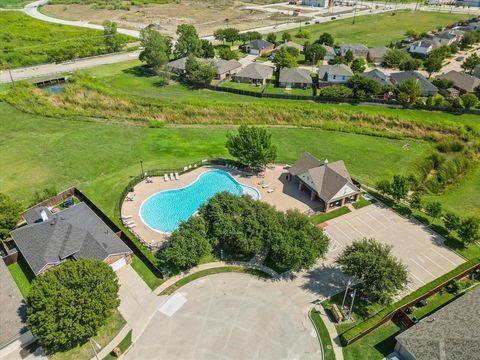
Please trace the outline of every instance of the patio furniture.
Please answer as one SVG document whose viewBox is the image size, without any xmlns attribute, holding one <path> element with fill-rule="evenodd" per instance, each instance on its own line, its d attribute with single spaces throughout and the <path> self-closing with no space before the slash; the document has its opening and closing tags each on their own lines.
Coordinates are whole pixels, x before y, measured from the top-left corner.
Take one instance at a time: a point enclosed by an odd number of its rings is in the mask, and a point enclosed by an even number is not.
<svg viewBox="0 0 480 360">
<path fill-rule="evenodd" d="M 273 193 L 275 190 L 275 188 L 272 188 L 268 190 L 267 193 Z"/>
<path fill-rule="evenodd" d="M 167 182 L 169 181 L 168 175 L 166 174 L 164 174 L 164 181 Z"/>
<path fill-rule="evenodd" d="M 128 194 L 126 197 L 126 201 L 133 201 L 134 199 L 134 194 Z"/>
<path fill-rule="evenodd" d="M 175 180 L 174 175 L 175 174 L 171 173 L 170 173 L 169 177 L 170 175 L 170 180 L 173 181 Z"/>
<path fill-rule="evenodd" d="M 146 183 L 153 183 L 153 179 L 150 177 L 146 177 Z"/>
<path fill-rule="evenodd" d="M 262 188 L 268 188 L 270 185 L 270 183 L 262 185 Z"/>
<path fill-rule="evenodd" d="M 177 171 L 174 175 L 175 176 L 175 180 L 179 180 L 180 179 L 179 174 Z"/>
<path fill-rule="evenodd" d="M 127 216 L 122 216 L 122 220 L 128 220 L 133 218 L 133 216 L 131 215 L 125 215 Z"/>
<path fill-rule="evenodd" d="M 183 171 L 187 171 L 188 169 L 188 167 L 186 166 L 184 166 Z"/>
</svg>

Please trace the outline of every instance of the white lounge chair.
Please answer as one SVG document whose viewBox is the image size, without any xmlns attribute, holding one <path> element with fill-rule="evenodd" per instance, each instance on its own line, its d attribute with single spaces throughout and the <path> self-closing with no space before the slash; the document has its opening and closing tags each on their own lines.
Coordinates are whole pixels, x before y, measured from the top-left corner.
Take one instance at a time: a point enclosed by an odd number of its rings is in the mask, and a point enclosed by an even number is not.
<svg viewBox="0 0 480 360">
<path fill-rule="evenodd" d="M 272 188 L 268 190 L 267 193 L 273 193 L 275 190 L 275 188 Z"/>
<path fill-rule="evenodd" d="M 270 185 L 270 183 L 262 185 L 262 188 L 268 188 Z"/>
<path fill-rule="evenodd" d="M 173 173 L 170 173 L 170 180 L 173 181 L 175 180 L 174 175 Z"/>
<path fill-rule="evenodd" d="M 188 169 L 191 169 L 192 167 L 192 165 L 190 165 L 189 164 Z"/>
<path fill-rule="evenodd" d="M 266 183 L 264 182 L 266 181 L 262 180 L 258 182 L 258 185 L 263 185 Z"/>
<path fill-rule="evenodd" d="M 179 174 L 177 171 L 174 175 L 175 176 L 175 180 L 179 180 L 180 179 Z"/>
<path fill-rule="evenodd" d="M 132 228 L 135 228 L 137 226 L 135 225 L 137 224 L 133 223 L 125 226 L 130 229 Z"/>
<path fill-rule="evenodd" d="M 133 218 L 133 216 L 131 215 L 125 215 L 127 216 L 122 216 L 122 220 L 128 220 Z"/>
<path fill-rule="evenodd" d="M 186 171 L 188 170 L 188 167 L 186 166 L 184 166 L 183 170 Z"/>
<path fill-rule="evenodd" d="M 153 183 L 153 179 L 150 177 L 146 177 L 146 183 Z"/>
<path fill-rule="evenodd" d="M 164 181 L 167 182 L 169 181 L 168 174 L 164 174 Z"/>
<path fill-rule="evenodd" d="M 127 194 L 126 199 L 126 201 L 133 201 L 134 199 L 134 194 Z"/>
</svg>

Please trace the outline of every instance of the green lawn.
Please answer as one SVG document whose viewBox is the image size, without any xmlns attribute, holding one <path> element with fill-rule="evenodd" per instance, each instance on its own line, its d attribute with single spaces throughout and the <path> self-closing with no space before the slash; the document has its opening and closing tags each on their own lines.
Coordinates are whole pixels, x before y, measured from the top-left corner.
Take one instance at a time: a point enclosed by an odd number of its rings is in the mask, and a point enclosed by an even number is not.
<svg viewBox="0 0 480 360">
<path fill-rule="evenodd" d="M 355 209 L 359 209 L 369 205 L 376 202 L 376 200 L 375 199 L 369 200 L 365 199 L 362 195 L 358 201 L 352 204 L 352 205 Z"/>
<path fill-rule="evenodd" d="M 118 344 L 118 349 L 119 347 L 122 352 L 122 354 L 131 346 L 132 342 L 132 330 L 130 330 L 122 341 Z M 114 360 L 118 358 L 111 353 L 105 357 L 104 358 L 103 360 Z"/>
<path fill-rule="evenodd" d="M 102 347 L 102 348 L 110 343 L 119 332 L 125 326 L 126 322 L 119 312 L 115 310 L 104 326 L 100 328 L 97 335 L 92 338 Z M 87 343 L 72 349 L 66 352 L 60 352 L 48 356 L 49 360 L 89 360 L 95 357 L 90 343 L 88 341 Z"/>
<path fill-rule="evenodd" d="M 361 359 L 376 360 L 381 360 L 394 351 L 394 347 L 396 342 L 395 337 L 400 331 L 400 327 L 392 321 L 389 321 L 359 340 L 350 345 L 343 348 L 344 360 L 357 360 Z"/>
<path fill-rule="evenodd" d="M 82 57 L 101 54 L 106 52 L 103 40 L 103 32 L 99 30 L 95 30 L 49 23 L 39 20 L 34 19 L 25 14 L 15 11 L 0 12 L 0 37 L 2 45 L 2 52 L 0 52 L 0 63 L 4 62 L 13 68 L 23 66 L 33 65 L 47 62 L 60 61 L 73 58 Z M 124 35 L 120 35 L 125 39 L 129 41 L 134 39 Z"/>
<path fill-rule="evenodd" d="M 298 95 L 305 96 L 313 96 L 313 90 L 311 89 L 291 88 L 293 89 L 288 90 L 284 88 L 278 87 L 271 84 L 267 89 L 266 93 L 275 94 Z"/>
<path fill-rule="evenodd" d="M 23 297 L 26 298 L 31 287 L 31 283 L 35 277 L 35 276 L 26 262 L 25 259 L 22 259 L 17 262 L 10 265 L 8 267 L 9 270 Z"/>
<path fill-rule="evenodd" d="M 335 354 L 333 350 L 332 345 L 331 339 L 327 329 L 325 325 L 317 311 L 313 308 L 310 313 L 310 315 L 313 321 L 321 340 L 321 344 L 323 349 L 324 355 L 324 360 L 335 360 Z"/>
<path fill-rule="evenodd" d="M 156 288 L 162 283 L 165 281 L 163 279 L 158 277 L 149 269 L 145 263 L 140 260 L 137 256 L 133 256 L 132 262 L 131 265 L 134 269 L 152 290 Z"/>
<path fill-rule="evenodd" d="M 31 1 L 17 0 L 0 0 L 0 8 L 19 8 L 30 2 Z"/>
<path fill-rule="evenodd" d="M 344 19 L 326 23 L 307 26 L 303 28 L 310 32 L 310 40 L 316 40 L 324 32 L 331 33 L 334 37 L 336 42 L 340 43 L 345 42 L 358 42 L 370 47 L 375 46 L 387 45 L 391 42 L 395 42 L 404 38 L 407 30 L 412 29 L 420 32 L 424 32 L 436 29 L 451 24 L 460 20 L 464 20 L 472 17 L 471 15 L 459 14 L 425 12 L 397 11 L 394 17 L 390 11 L 389 13 L 361 16 L 356 18 L 355 24 L 352 24 L 352 19 Z M 294 37 L 294 41 L 304 43 L 306 39 L 301 39 Z M 297 33 L 298 29 L 287 31 L 293 35 Z"/>
<path fill-rule="evenodd" d="M 236 89 L 248 91 L 261 93 L 265 87 L 265 85 L 259 86 L 257 86 L 249 84 L 242 83 L 238 83 L 234 81 L 226 81 L 228 82 L 224 82 L 221 86 L 223 87 Z"/>
<path fill-rule="evenodd" d="M 350 210 L 346 207 L 342 207 L 337 209 L 336 209 L 326 213 L 321 213 L 315 214 L 311 216 L 311 221 L 315 224 L 320 224 L 337 217 L 341 216 L 345 214 L 350 213 Z"/>
</svg>

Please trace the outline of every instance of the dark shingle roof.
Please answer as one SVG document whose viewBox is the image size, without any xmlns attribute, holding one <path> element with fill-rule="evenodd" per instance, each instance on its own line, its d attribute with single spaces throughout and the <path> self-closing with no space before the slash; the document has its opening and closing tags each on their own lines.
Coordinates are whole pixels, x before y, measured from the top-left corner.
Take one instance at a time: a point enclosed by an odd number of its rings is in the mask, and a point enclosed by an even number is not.
<svg viewBox="0 0 480 360">
<path fill-rule="evenodd" d="M 18 248 L 35 274 L 41 273 L 46 265 L 60 263 L 70 256 L 77 258 L 83 257 L 104 260 L 111 254 L 131 253 L 130 249 L 116 235 L 85 203 L 80 203 L 67 209 L 55 214 L 47 221 L 28 225 L 15 230 L 11 234 Z"/>
<path fill-rule="evenodd" d="M 369 79 L 375 81 L 381 85 L 384 86 L 390 83 L 389 79 L 389 75 L 377 69 L 373 69 L 373 70 L 363 73 L 364 76 Z"/>
<path fill-rule="evenodd" d="M 248 46 L 252 49 L 261 51 L 262 50 L 266 48 L 272 47 L 275 45 L 271 43 L 262 39 L 258 39 L 251 42 Z"/>
<path fill-rule="evenodd" d="M 223 74 L 233 70 L 236 69 L 240 68 L 242 65 L 238 61 L 234 60 L 226 60 L 220 59 L 213 62 L 213 66 L 217 69 L 217 74 Z"/>
<path fill-rule="evenodd" d="M 312 79 L 309 70 L 300 68 L 283 68 L 280 70 L 279 83 L 289 83 L 312 84 Z"/>
<path fill-rule="evenodd" d="M 447 73 L 438 76 L 439 79 L 445 79 L 453 81 L 455 86 L 456 87 L 466 92 L 474 92 L 475 88 L 480 85 L 480 79 L 470 75 L 456 71 L 452 70 Z"/>
<path fill-rule="evenodd" d="M 236 76 L 239 77 L 255 79 L 261 80 L 269 78 L 271 78 L 273 74 L 273 68 L 269 66 L 259 64 L 255 63 L 251 63 L 240 71 Z"/>
<path fill-rule="evenodd" d="M 333 65 L 322 65 L 319 67 L 318 74 L 318 78 L 321 80 L 326 80 L 326 76 L 353 76 L 353 72 L 352 71 L 347 65 L 343 64 L 335 64 Z"/>
<path fill-rule="evenodd" d="M 22 215 L 27 223 L 27 224 L 31 224 L 44 221 L 46 217 L 47 218 L 49 219 L 53 216 L 51 212 L 47 207 L 43 206 L 39 206 L 28 210 Z"/>
<path fill-rule="evenodd" d="M 319 166 L 323 163 L 308 152 L 305 152 L 289 169 L 290 174 L 295 175 L 293 176 L 298 175 L 304 173 L 308 170 Z"/>
<path fill-rule="evenodd" d="M 413 71 L 405 71 L 401 72 L 393 73 L 389 76 L 393 83 L 400 85 L 405 81 L 409 79 L 415 79 L 421 85 L 422 93 L 431 92 L 438 92 L 438 88 L 431 83 L 421 74 L 417 72 Z"/>
<path fill-rule="evenodd" d="M 480 359 L 480 287 L 467 293 L 451 303 L 438 310 L 433 314 L 423 319 L 417 324 L 400 334 L 396 336 L 397 341 L 409 352 L 417 359 L 440 359 L 453 360 L 476 359 Z"/>
</svg>

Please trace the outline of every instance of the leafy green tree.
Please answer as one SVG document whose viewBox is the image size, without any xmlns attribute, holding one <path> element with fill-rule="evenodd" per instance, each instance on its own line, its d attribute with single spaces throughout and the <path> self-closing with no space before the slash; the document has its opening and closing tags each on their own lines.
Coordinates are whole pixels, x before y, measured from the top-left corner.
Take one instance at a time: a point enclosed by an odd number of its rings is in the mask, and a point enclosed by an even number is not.
<svg viewBox="0 0 480 360">
<path fill-rule="evenodd" d="M 354 95 L 353 94 L 352 90 L 345 86 L 339 85 L 329 85 L 331 86 L 322 87 L 319 91 L 319 96 L 327 98 L 350 98 Z"/>
<path fill-rule="evenodd" d="M 238 133 L 234 134 L 228 133 L 227 136 L 226 146 L 230 154 L 244 164 L 251 168 L 263 167 L 267 164 L 275 160 L 277 148 L 273 143 L 271 138 L 271 134 L 264 128 L 253 126 L 241 125 L 238 129 Z"/>
<path fill-rule="evenodd" d="M 351 50 L 347 50 L 344 56 L 345 60 L 348 64 L 352 63 L 354 60 L 354 55 L 352 51 Z"/>
<path fill-rule="evenodd" d="M 457 97 L 453 99 L 452 103 L 452 107 L 459 109 L 462 109 L 463 107 L 463 101 L 461 97 Z"/>
<path fill-rule="evenodd" d="M 190 55 L 198 57 L 202 57 L 202 43 L 199 37 L 196 28 L 192 25 L 186 24 L 182 24 L 177 27 L 176 35 L 177 33 L 177 41 L 174 52 L 176 58 L 182 58 Z"/>
<path fill-rule="evenodd" d="M 317 43 L 311 44 L 309 44 L 305 43 L 304 52 L 306 61 L 311 64 L 316 64 L 320 61 L 322 61 L 326 54 L 326 49 L 321 45 Z"/>
<path fill-rule="evenodd" d="M 381 180 L 376 183 L 376 187 L 381 193 L 386 194 L 390 194 L 391 190 L 391 182 L 387 180 Z"/>
<path fill-rule="evenodd" d="M 57 191 L 55 187 L 53 186 L 49 186 L 40 191 L 36 190 L 34 193 L 30 206 L 33 206 L 40 203 L 45 200 L 55 196 L 57 195 Z"/>
<path fill-rule="evenodd" d="M 409 281 L 408 276 L 407 266 L 391 254 L 392 246 L 382 244 L 373 239 L 364 238 L 360 240 L 355 241 L 350 245 L 346 246 L 336 261 L 342 271 L 347 275 L 354 278 L 357 289 L 368 296 L 374 301 L 386 304 L 391 302 L 392 298 L 401 291 L 404 290 Z"/>
<path fill-rule="evenodd" d="M 103 23 L 104 31 L 104 40 L 107 51 L 111 53 L 121 51 L 124 47 L 126 43 L 125 38 L 118 34 L 117 29 L 117 23 L 107 20 Z"/>
<path fill-rule="evenodd" d="M 237 60 L 238 58 L 238 57 L 237 53 L 231 50 L 231 49 L 227 47 L 223 47 L 218 50 L 218 54 L 221 59 L 228 60 Z"/>
<path fill-rule="evenodd" d="M 424 63 L 424 67 L 427 72 L 428 72 L 429 76 L 430 77 L 434 72 L 438 72 L 440 71 L 442 67 L 443 61 L 442 57 L 438 56 L 434 56 L 430 55 L 425 61 Z"/>
<path fill-rule="evenodd" d="M 275 44 L 277 40 L 277 34 L 275 33 L 269 33 L 266 37 L 266 41 L 270 42 L 271 43 Z"/>
<path fill-rule="evenodd" d="M 143 49 L 140 54 L 139 58 L 143 61 L 150 67 L 157 71 L 164 69 L 169 61 L 172 49 L 172 45 L 170 39 L 161 35 L 159 32 L 149 29 L 143 29 L 140 34 L 141 36 L 141 45 Z"/>
<path fill-rule="evenodd" d="M 461 97 L 463 104 L 466 109 L 474 108 L 478 103 L 478 99 L 476 95 L 471 93 L 466 93 L 462 95 L 461 96 Z"/>
<path fill-rule="evenodd" d="M 310 32 L 308 30 L 304 29 L 299 29 L 296 34 L 295 36 L 298 38 L 301 38 L 306 39 L 310 38 Z"/>
<path fill-rule="evenodd" d="M 480 56 L 475 53 L 466 58 L 465 60 L 461 66 L 465 71 L 471 74 L 475 68 L 476 66 L 480 64 Z"/>
<path fill-rule="evenodd" d="M 26 301 L 28 314 L 27 321 L 27 327 L 49 353 L 68 350 L 84 343 L 91 337 L 95 336 L 100 328 L 120 303 L 118 296 L 119 285 L 114 271 L 106 264 L 98 260 L 80 259 L 76 261 L 68 261 L 47 271 L 33 281 Z"/>
<path fill-rule="evenodd" d="M 332 47 L 334 44 L 334 37 L 329 33 L 325 32 L 323 33 L 322 33 L 317 41 L 319 44 L 328 46 Z"/>
<path fill-rule="evenodd" d="M 220 41 L 222 41 L 222 43 L 225 43 L 226 36 L 225 35 L 225 29 L 216 29 L 213 35 L 215 40 Z M 245 42 L 249 41 L 246 37 L 245 39 Z"/>
<path fill-rule="evenodd" d="M 403 102 L 406 103 L 413 103 L 420 95 L 421 97 L 422 92 L 420 84 L 416 81 L 417 80 L 412 78 L 406 80 L 402 82 L 398 88 L 399 94 L 398 99 Z"/>
<path fill-rule="evenodd" d="M 336 55 L 333 60 L 334 64 L 343 64 L 348 65 L 348 62 L 345 57 L 344 57 L 340 55 Z"/>
<path fill-rule="evenodd" d="M 14 228 L 16 224 L 19 219 L 22 209 L 20 202 L 15 201 L 5 194 L 0 193 L 0 239 L 5 239 L 8 235 L 10 231 Z"/>
<path fill-rule="evenodd" d="M 453 213 L 449 212 L 447 212 L 443 217 L 443 221 L 446 229 L 450 231 L 450 232 L 455 231 L 460 227 L 461 221 L 460 217 Z"/>
<path fill-rule="evenodd" d="M 413 29 L 408 29 L 410 30 L 407 30 L 405 34 L 406 36 L 416 40 L 420 38 L 420 33 Z"/>
<path fill-rule="evenodd" d="M 350 66 L 351 70 L 356 74 L 357 73 L 362 73 L 365 71 L 366 67 L 366 63 L 364 59 L 360 58 L 357 58 L 353 60 Z"/>
<path fill-rule="evenodd" d="M 471 217 L 462 220 L 457 229 L 457 232 L 460 237 L 462 241 L 468 244 L 478 241 L 480 238 L 480 234 L 479 230 L 480 226 L 480 223 L 478 219 Z"/>
<path fill-rule="evenodd" d="M 317 259 L 325 256 L 328 248 L 329 240 L 322 230 L 311 223 L 309 218 L 297 210 L 288 210 L 282 222 L 282 231 L 278 236 L 274 237 L 271 246 L 271 258 L 278 267 L 288 269 L 296 270 L 307 269 L 314 265 Z"/>
<path fill-rule="evenodd" d="M 230 42 L 232 45 L 233 47 L 234 42 L 238 40 L 239 36 L 239 30 L 235 28 L 225 28 L 224 31 L 225 40 L 226 42 Z"/>
<path fill-rule="evenodd" d="M 262 39 L 262 34 L 256 31 L 249 31 L 245 33 L 244 33 L 246 37 L 247 41 L 251 42 L 252 41 Z M 240 35 L 242 35 L 241 33 Z"/>
<path fill-rule="evenodd" d="M 403 71 L 411 71 L 418 70 L 422 64 L 422 61 L 418 59 L 415 59 L 411 57 L 407 57 L 405 60 L 400 63 L 399 69 Z"/>
<path fill-rule="evenodd" d="M 404 61 L 410 57 L 407 53 L 399 49 L 390 49 L 385 53 L 384 60 L 385 64 L 390 68 L 400 68 L 400 66 Z"/>
<path fill-rule="evenodd" d="M 347 86 L 352 89 L 354 96 L 358 98 L 363 97 L 369 97 L 380 94 L 382 90 L 382 86 L 377 82 L 373 80 L 367 78 L 363 75 L 359 74 L 355 74 L 354 76 L 350 78 L 347 82 Z"/>
<path fill-rule="evenodd" d="M 289 52 L 287 48 L 281 48 L 276 51 L 275 56 L 274 62 L 278 70 L 282 68 L 289 68 L 296 67 L 297 65 L 296 58 Z"/>
<path fill-rule="evenodd" d="M 466 32 L 463 37 L 460 43 L 463 48 L 465 48 L 470 46 L 474 44 L 478 41 L 476 36 L 474 32 Z"/>
<path fill-rule="evenodd" d="M 170 235 L 168 246 L 157 253 L 157 257 L 159 258 L 161 263 L 165 264 L 170 269 L 177 269 L 181 270 L 193 267 L 199 264 L 201 258 L 212 252 L 212 247 L 207 237 L 207 228 L 204 218 L 197 216 L 193 216 L 188 221 L 181 223 L 178 229 Z"/>
<path fill-rule="evenodd" d="M 390 186 L 390 191 L 389 193 L 395 201 L 399 202 L 401 200 L 406 198 L 409 190 L 409 182 L 407 178 L 401 175 L 394 175 L 392 182 Z"/>
<path fill-rule="evenodd" d="M 425 207 L 425 212 L 434 219 L 436 219 L 440 217 L 442 213 L 442 206 L 440 202 L 429 202 L 431 203 L 427 203 Z"/>
<path fill-rule="evenodd" d="M 202 47 L 202 57 L 205 58 L 214 58 L 215 56 L 215 49 L 213 45 L 210 41 L 202 39 L 201 41 Z"/>
<path fill-rule="evenodd" d="M 186 75 L 188 79 L 193 81 L 200 82 L 206 84 L 210 83 L 217 75 L 217 69 L 213 66 L 211 62 L 199 62 L 196 58 L 191 55 L 190 54 L 186 62 Z"/>
<path fill-rule="evenodd" d="M 422 209 L 422 200 L 420 195 L 418 192 L 414 192 L 410 199 L 410 205 L 413 209 L 420 210 Z"/>
<path fill-rule="evenodd" d="M 292 41 L 292 35 L 290 33 L 286 32 L 285 32 L 283 33 L 282 34 L 282 40 L 284 43 L 287 42 Z"/>
</svg>

